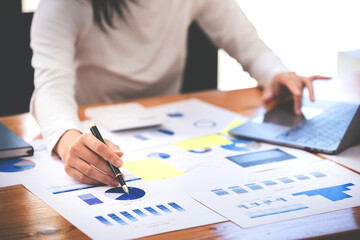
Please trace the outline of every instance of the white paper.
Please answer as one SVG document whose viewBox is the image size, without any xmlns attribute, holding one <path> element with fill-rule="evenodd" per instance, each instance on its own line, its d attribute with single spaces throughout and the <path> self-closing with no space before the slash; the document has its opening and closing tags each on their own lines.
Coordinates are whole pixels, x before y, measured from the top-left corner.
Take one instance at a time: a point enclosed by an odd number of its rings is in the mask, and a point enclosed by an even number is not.
<svg viewBox="0 0 360 240">
<path fill-rule="evenodd" d="M 194 186 L 193 197 L 218 213 L 244 228 L 282 221 L 358 206 L 360 205 L 360 176 L 334 163 L 326 160 L 311 164 L 306 164 L 301 167 L 291 168 L 262 172 L 247 175 L 243 174 L 239 174 L 235 171 L 225 172 L 216 172 L 216 178 L 203 179 Z"/>
<path fill-rule="evenodd" d="M 131 181 L 129 185 L 130 194 L 134 193 L 137 199 L 129 200 L 117 200 L 115 199 L 129 196 L 124 193 L 120 193 L 115 189 L 108 186 L 99 186 L 95 187 L 79 183 L 60 172 L 56 174 L 48 177 L 47 181 L 41 181 L 45 175 L 37 178 L 29 178 L 24 182 L 24 186 L 41 199 L 78 228 L 90 237 L 94 239 L 131 239 L 172 231 L 220 222 L 227 220 L 210 210 L 193 199 L 189 196 L 162 181 L 153 181 L 150 183 L 140 180 Z"/>
<path fill-rule="evenodd" d="M 330 155 L 322 154 L 322 156 L 341 164 L 358 172 L 360 172 L 360 144 L 351 147 L 344 151 L 339 154 L 335 155 Z"/>
<path fill-rule="evenodd" d="M 34 155 L 30 157 L 24 157 L 15 159 L 1 160 L 0 163 L 0 187 L 4 187 L 9 186 L 20 184 L 23 182 L 21 178 L 31 175 L 35 176 L 39 173 L 46 172 L 47 163 L 49 158 L 53 160 L 53 164 L 63 169 L 63 162 L 59 159 L 53 159 L 49 156 L 44 143 L 43 140 L 36 140 L 30 143 L 34 149 Z"/>
<path fill-rule="evenodd" d="M 85 114 L 90 120 L 98 125 L 103 127 L 109 131 L 116 131 L 121 130 L 141 128 L 153 126 L 157 126 L 162 124 L 169 120 L 165 114 L 158 114 L 154 112 L 150 109 L 148 109 L 137 103 L 128 103 L 126 104 L 120 104 L 105 106 L 95 107 L 86 109 Z"/>
<path fill-rule="evenodd" d="M 165 145 L 184 140 L 207 135 L 218 133 L 224 129 L 233 119 L 242 120 L 246 120 L 247 118 L 241 115 L 201 101 L 196 99 L 190 99 L 151 108 L 151 111 L 156 114 L 169 116 L 170 120 L 159 127 L 125 131 L 121 131 L 114 133 L 98 127 L 103 136 L 119 144 L 120 148 L 128 150 L 138 150 Z"/>
</svg>

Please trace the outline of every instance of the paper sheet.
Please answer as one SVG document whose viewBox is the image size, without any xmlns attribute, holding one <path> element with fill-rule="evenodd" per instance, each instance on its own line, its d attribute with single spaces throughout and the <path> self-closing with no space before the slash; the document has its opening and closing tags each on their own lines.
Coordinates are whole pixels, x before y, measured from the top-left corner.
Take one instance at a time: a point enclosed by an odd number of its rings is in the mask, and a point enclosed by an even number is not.
<svg viewBox="0 0 360 240">
<path fill-rule="evenodd" d="M 22 183 L 22 178 L 25 176 L 32 175 L 36 176 L 37 173 L 45 171 L 46 172 L 47 163 L 47 159 L 50 158 L 47 151 L 43 140 L 36 140 L 30 143 L 34 149 L 34 155 L 30 157 L 25 157 L 14 159 L 0 160 L 0 187 L 4 187 L 9 186 L 20 184 Z M 62 161 L 59 159 L 54 159 L 54 164 L 62 168 Z"/>
<path fill-rule="evenodd" d="M 120 146 L 123 150 L 139 150 L 176 143 L 177 142 L 195 138 L 219 133 L 227 127 L 234 119 L 239 120 L 246 120 L 247 118 L 241 115 L 204 102 L 197 99 L 190 99 L 172 103 L 166 104 L 151 108 L 152 113 L 168 116 L 170 120 L 161 126 L 157 127 L 143 129 L 115 132 L 115 133 L 107 131 L 98 126 L 103 137 L 111 139 Z"/>
<path fill-rule="evenodd" d="M 217 179 L 209 178 L 205 180 L 202 178 L 201 183 L 197 182 L 195 187 L 196 191 L 193 191 L 193 197 L 218 213 L 242 227 L 250 227 L 292 219 L 336 210 L 359 206 L 360 204 L 360 176 L 334 163 L 325 160 L 314 164 L 308 164 L 301 167 L 284 169 L 264 172 L 248 175 L 240 175 L 235 172 L 216 172 Z"/>
<path fill-rule="evenodd" d="M 21 183 L 86 234 L 95 239 L 113 239 L 114 235 L 125 239 L 140 237 L 218 222 L 225 220 L 206 207 L 210 207 L 243 227 L 255 226 L 359 205 L 359 176 L 343 168 L 304 151 L 234 138 L 228 135 L 227 131 L 245 119 L 239 115 L 196 100 L 192 99 L 154 108 L 154 111 L 170 116 L 171 121 L 160 128 L 154 128 L 120 132 L 113 134 L 100 129 L 104 137 L 119 145 L 124 152 L 124 167 L 120 169 L 126 175 L 126 181 L 131 189 L 133 199 L 119 200 L 128 197 L 119 189 L 115 189 L 105 186 L 91 186 L 77 182 L 65 174 L 63 163 L 60 159 L 50 158 L 45 151 L 38 151 L 30 161 L 13 162 L 9 169 L 23 169 L 27 171 L 12 173 L 0 173 L 0 184 L 16 184 Z M 349 154 L 350 159 L 359 154 L 355 152 Z M 189 197 L 190 192 L 201 204 Z M 333 191 L 337 192 L 336 196 L 328 193 Z M 89 129 L 86 122 L 84 129 Z M 31 163 L 36 161 L 35 168 Z M 180 147 L 173 143 L 180 143 Z"/>
<path fill-rule="evenodd" d="M 129 187 L 130 195 L 126 195 L 121 188 L 113 188 L 106 186 L 90 186 L 79 183 L 71 179 L 63 173 L 59 172 L 55 175 L 49 176 L 43 175 L 36 178 L 27 178 L 23 185 L 27 188 L 91 238 L 96 239 L 117 239 L 131 239 L 172 231 L 219 222 L 226 220 L 183 193 L 173 186 L 163 181 L 152 181 L 151 184 L 142 180 L 131 181 L 128 185 Z M 42 181 L 45 177 L 48 181 Z"/>
<path fill-rule="evenodd" d="M 360 172 L 360 144 L 353 146 L 337 155 L 330 155 L 322 154 L 322 156 L 339 163 L 354 170 L 358 172 Z"/>
<path fill-rule="evenodd" d="M 148 159 L 126 162 L 123 165 L 123 167 L 137 176 L 146 181 L 151 181 L 151 180 L 167 178 L 184 175 L 184 173 L 174 168 L 163 162 L 157 158 L 150 158 Z"/>
</svg>

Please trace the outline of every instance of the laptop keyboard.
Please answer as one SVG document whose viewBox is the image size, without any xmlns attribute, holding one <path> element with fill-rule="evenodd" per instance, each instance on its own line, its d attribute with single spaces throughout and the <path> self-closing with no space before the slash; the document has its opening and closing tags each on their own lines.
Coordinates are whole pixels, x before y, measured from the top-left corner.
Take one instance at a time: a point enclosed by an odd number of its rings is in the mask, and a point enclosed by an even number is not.
<svg viewBox="0 0 360 240">
<path fill-rule="evenodd" d="M 310 146 L 325 147 L 329 147 L 336 143 L 340 142 L 357 109 L 357 106 L 350 105 L 344 104 L 338 104 L 333 107 L 327 110 L 323 113 L 309 120 L 304 122 L 284 133 L 276 137 L 277 139 L 290 141 Z"/>
</svg>

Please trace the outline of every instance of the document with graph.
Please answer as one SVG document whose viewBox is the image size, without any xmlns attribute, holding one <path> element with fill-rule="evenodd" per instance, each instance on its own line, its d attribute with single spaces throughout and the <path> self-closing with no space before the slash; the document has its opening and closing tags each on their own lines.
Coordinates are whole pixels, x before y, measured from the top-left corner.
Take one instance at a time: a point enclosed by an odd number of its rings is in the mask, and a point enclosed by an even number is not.
<svg viewBox="0 0 360 240">
<path fill-rule="evenodd" d="M 218 133 L 228 126 L 229 123 L 234 119 L 245 121 L 248 119 L 241 115 L 202 101 L 195 99 L 189 99 L 187 100 L 179 101 L 174 103 L 166 104 L 151 108 L 152 115 L 167 116 L 168 120 L 160 126 L 132 130 L 112 132 L 108 131 L 100 126 L 98 126 L 100 131 L 104 137 L 110 139 L 115 142 L 125 150 L 141 150 L 164 145 L 197 137 L 206 136 L 212 134 Z"/>
<path fill-rule="evenodd" d="M 193 197 L 216 212 L 244 228 L 256 226 L 302 217 L 353 207 L 360 206 L 360 176 L 355 173 L 329 161 L 324 160 L 316 163 L 284 169 L 261 172 L 249 175 L 239 174 L 235 171 L 231 172 L 216 172 L 217 178 L 213 178 L 203 179 L 197 183 L 201 188 L 194 186 Z M 215 174 L 208 173 L 210 176 Z"/>
<path fill-rule="evenodd" d="M 52 176 L 41 175 L 36 178 L 29 178 L 24 181 L 24 186 L 91 238 L 96 239 L 132 239 L 167 232 L 215 223 L 227 220 L 174 187 L 160 180 L 145 181 L 139 178 L 128 178 L 127 182 L 130 194 L 126 194 L 121 187 L 114 188 L 107 186 L 96 186 L 83 184 L 75 181 L 63 173 L 59 171 Z"/>
</svg>

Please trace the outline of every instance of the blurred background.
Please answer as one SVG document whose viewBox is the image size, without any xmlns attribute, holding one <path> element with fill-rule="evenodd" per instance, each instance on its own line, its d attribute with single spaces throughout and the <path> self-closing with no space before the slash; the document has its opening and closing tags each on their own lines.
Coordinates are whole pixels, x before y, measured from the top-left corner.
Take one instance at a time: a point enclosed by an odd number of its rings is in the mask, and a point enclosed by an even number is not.
<svg viewBox="0 0 360 240">
<path fill-rule="evenodd" d="M 236 0 L 247 16 L 257 29 L 259 35 L 273 50 L 291 70 L 303 75 L 309 75 L 320 74 L 335 77 L 338 73 L 338 57 L 343 59 L 349 64 L 342 64 L 346 66 L 346 71 L 356 71 L 357 67 L 356 60 L 360 61 L 360 53 L 352 50 L 360 49 L 360 33 L 359 29 L 360 21 L 360 0 Z M 253 87 L 257 85 L 256 81 L 243 71 L 237 62 L 229 56 L 223 51 L 219 49 L 218 68 L 218 88 L 223 91 L 230 90 Z M 33 12 L 37 7 L 39 0 L 22 0 L 23 12 Z"/>
<path fill-rule="evenodd" d="M 353 52 L 353 50 L 360 49 L 360 33 L 359 29 L 360 21 L 360 0 L 236 0 L 247 16 L 257 29 L 259 35 L 273 50 L 291 70 L 303 75 L 307 75 L 320 74 L 335 77 L 338 73 L 338 64 L 339 52 L 346 52 L 339 56 L 348 62 L 346 71 L 356 70 L 357 64 L 352 62 L 352 59 L 360 61 L 360 53 Z M 257 85 L 256 81 L 243 71 L 241 67 L 235 60 L 230 57 L 223 51 L 219 50 L 218 88 L 225 91 L 230 90 L 253 87 Z M 39 0 L 22 0 L 23 12 L 29 12 L 34 11 L 37 7 Z M 348 55 L 346 51 L 351 51 Z"/>
</svg>

